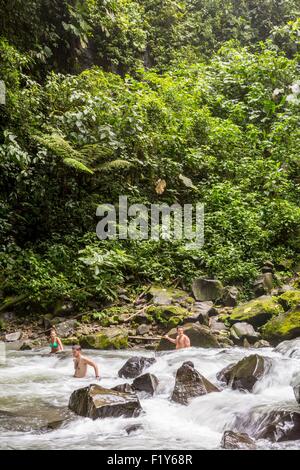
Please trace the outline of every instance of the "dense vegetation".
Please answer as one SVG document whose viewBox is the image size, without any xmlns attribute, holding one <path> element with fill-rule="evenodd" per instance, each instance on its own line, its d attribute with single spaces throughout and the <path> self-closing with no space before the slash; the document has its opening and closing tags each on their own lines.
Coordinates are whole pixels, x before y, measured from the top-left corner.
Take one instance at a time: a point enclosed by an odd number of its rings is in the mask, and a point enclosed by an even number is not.
<svg viewBox="0 0 300 470">
<path fill-rule="evenodd" d="M 125 285 L 135 288 L 148 281 L 177 282 L 187 286 L 195 275 L 216 276 L 225 282 L 242 284 L 246 291 L 264 261 L 271 258 L 280 272 L 290 273 L 299 263 L 300 228 L 300 174 L 299 170 L 300 130 L 300 38 L 299 1 L 263 0 L 85 0 L 10 0 L 0 0 L 0 77 L 6 84 L 6 105 L 0 105 L 0 251 L 2 308 L 12 305 L 34 309 L 53 309 L 69 298 L 79 308 L 116 297 L 119 287 Z M 205 244 L 201 250 L 186 250 L 183 243 L 162 241 L 98 240 L 95 232 L 97 206 L 101 203 L 115 203 L 122 194 L 128 195 L 130 202 L 205 203 Z M 167 186 L 162 194 L 156 191 L 158 180 L 165 180 Z"/>
</svg>

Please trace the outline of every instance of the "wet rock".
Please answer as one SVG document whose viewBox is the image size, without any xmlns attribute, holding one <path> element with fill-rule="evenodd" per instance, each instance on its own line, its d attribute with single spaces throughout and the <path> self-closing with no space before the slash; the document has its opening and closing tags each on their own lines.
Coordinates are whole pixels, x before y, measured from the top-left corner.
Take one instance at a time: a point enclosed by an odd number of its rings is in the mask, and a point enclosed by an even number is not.
<svg viewBox="0 0 300 470">
<path fill-rule="evenodd" d="M 22 333 L 21 331 L 16 331 L 18 332 L 10 333 L 5 335 L 5 341 L 10 342 L 18 341 L 21 337 Z"/>
<path fill-rule="evenodd" d="M 145 324 L 141 324 L 137 329 L 136 331 L 137 335 L 141 335 L 142 336 L 148 333 L 151 329 L 151 327 L 150 326 Z"/>
<path fill-rule="evenodd" d="M 129 383 L 122 383 L 124 384 L 120 384 L 114 387 L 112 387 L 112 391 L 113 390 L 124 393 L 134 393 L 134 391 L 132 387 Z"/>
<path fill-rule="evenodd" d="M 231 338 L 238 343 L 242 340 L 246 339 L 252 342 L 256 340 L 260 337 L 259 333 L 255 332 L 253 326 L 248 323 L 244 322 L 238 322 L 240 323 L 235 323 L 231 328 L 230 330 Z"/>
<path fill-rule="evenodd" d="M 24 408 L 16 408 L 12 410 L 0 410 L 0 427 L 9 431 L 23 432 L 38 431 L 44 432 L 63 425 L 71 419 L 71 414 L 67 408 L 63 407 L 61 408 L 53 406 L 49 404 L 39 404 L 32 406 L 29 405 Z"/>
<path fill-rule="evenodd" d="M 294 393 L 296 401 L 300 404 L 300 375 L 299 371 L 295 373 L 294 373 L 291 380 L 290 385 L 292 386 Z"/>
<path fill-rule="evenodd" d="M 300 404 L 300 381 L 299 384 L 293 386 L 293 389 L 296 401 Z"/>
<path fill-rule="evenodd" d="M 154 394 L 158 386 L 159 382 L 156 376 L 152 374 L 148 373 L 146 373 L 134 379 L 133 383 L 132 385 L 134 390 L 141 391 L 143 391 L 152 395 Z"/>
<path fill-rule="evenodd" d="M 300 360 L 300 338 L 297 338 L 293 340 L 288 340 L 284 341 L 277 345 L 276 349 L 275 347 L 275 352 L 278 352 L 288 357 L 299 358 Z"/>
<path fill-rule="evenodd" d="M 134 394 L 118 392 L 110 389 L 107 389 L 98 385 L 93 384 L 91 385 L 74 391 L 71 395 L 69 402 L 69 409 L 79 415 L 93 419 L 111 417 L 134 417 L 139 415 L 142 409 L 138 397 Z"/>
<path fill-rule="evenodd" d="M 131 378 L 135 378 L 140 375 L 142 374 L 142 372 L 156 362 L 156 359 L 152 357 L 134 356 L 130 358 L 126 361 L 126 362 L 118 372 L 119 377 Z"/>
<path fill-rule="evenodd" d="M 117 349 L 126 349 L 128 346 L 128 336 L 127 331 L 123 329 L 118 327 L 110 327 L 108 328 L 102 328 L 101 332 L 90 335 L 81 336 L 79 339 L 79 343 L 83 348 L 100 349 L 106 350 Z"/>
<path fill-rule="evenodd" d="M 239 433 L 228 430 L 224 432 L 221 443 L 221 447 L 228 450 L 255 450 L 256 446 L 255 442 L 248 434 L 244 433 Z"/>
<path fill-rule="evenodd" d="M 283 404 L 281 405 L 259 406 L 252 409 L 246 413 L 243 413 L 237 416 L 234 425 L 234 429 L 240 431 L 242 430 L 250 433 L 253 438 L 258 439 L 267 439 L 273 442 L 278 442 L 298 440 L 300 439 L 300 409 L 298 405 Z"/>
<path fill-rule="evenodd" d="M 186 324 L 183 326 L 184 332 L 189 338 L 191 342 L 191 346 L 196 347 L 202 347 L 204 348 L 215 347 L 217 348 L 221 346 L 216 337 L 207 326 L 201 325 L 194 323 Z M 165 350 L 171 350 L 175 348 L 175 345 L 171 343 L 166 339 L 162 338 L 157 348 L 158 351 Z M 175 328 L 168 332 L 168 335 L 172 338 L 176 338 L 177 332 Z"/>
<path fill-rule="evenodd" d="M 57 335 L 61 337 L 61 338 L 65 338 L 69 336 L 74 335 L 74 331 L 75 331 L 78 324 L 76 320 L 67 320 L 65 321 L 57 324 L 56 327 Z"/>
<path fill-rule="evenodd" d="M 133 433 L 143 429 L 143 425 L 141 424 L 132 424 L 134 425 L 127 426 L 125 429 L 128 435 L 132 434 Z"/>
<path fill-rule="evenodd" d="M 188 405 L 191 399 L 197 397 L 213 392 L 219 392 L 220 390 L 215 385 L 210 382 L 196 370 L 195 370 L 192 362 L 188 361 L 188 362 L 183 363 L 181 367 L 177 370 L 176 377 L 175 386 L 171 398 L 171 400 L 184 405 Z"/>
<path fill-rule="evenodd" d="M 192 283 L 192 291 L 194 296 L 196 300 L 201 301 L 213 301 L 222 297 L 223 291 L 223 287 L 222 283 L 218 280 L 201 278 L 197 278 Z"/>
<path fill-rule="evenodd" d="M 289 312 L 282 313 L 273 318 L 266 323 L 261 330 L 263 338 L 269 341 L 274 344 L 276 344 L 282 341 L 297 338 L 300 334 L 300 305 L 297 306 L 288 311 Z"/>
<path fill-rule="evenodd" d="M 26 340 L 28 341 L 24 341 L 20 348 L 21 351 L 30 350 L 32 350 L 34 348 L 34 344 L 30 341 Z"/>
<path fill-rule="evenodd" d="M 233 324 L 239 322 L 246 322 L 250 324 L 255 327 L 259 327 L 263 325 L 274 316 L 276 316 L 283 312 L 282 306 L 271 296 L 262 296 L 258 298 L 242 304 L 234 308 L 231 314 L 228 318 L 228 323 Z"/>
<path fill-rule="evenodd" d="M 258 340 L 260 341 L 256 341 L 253 346 L 255 348 L 267 348 L 271 347 L 270 343 L 268 341 L 264 340 Z"/>
<path fill-rule="evenodd" d="M 244 358 L 237 363 L 228 366 L 218 373 L 217 376 L 218 380 L 225 383 L 230 386 L 235 390 L 247 391 L 251 392 L 253 389 L 257 381 L 259 380 L 267 373 L 271 366 L 271 361 L 269 358 L 265 358 L 256 354 Z"/>
<path fill-rule="evenodd" d="M 226 286 L 223 291 L 223 294 L 221 300 L 222 302 L 225 306 L 234 307 L 236 306 L 238 301 L 239 291 L 237 287 L 233 286 Z"/>
</svg>

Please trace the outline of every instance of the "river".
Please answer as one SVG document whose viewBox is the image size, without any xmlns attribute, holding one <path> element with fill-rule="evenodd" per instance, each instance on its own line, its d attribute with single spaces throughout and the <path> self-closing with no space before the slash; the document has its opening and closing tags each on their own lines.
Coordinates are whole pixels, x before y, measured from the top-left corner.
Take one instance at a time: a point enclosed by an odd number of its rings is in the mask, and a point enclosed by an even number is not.
<svg viewBox="0 0 300 470">
<path fill-rule="evenodd" d="M 225 350 L 193 348 L 186 350 L 157 353 L 146 351 L 84 351 L 87 355 L 96 360 L 100 367 L 102 386 L 111 387 L 124 382 L 116 373 L 131 355 L 155 356 L 158 360 L 148 370 L 159 378 L 159 387 L 154 397 L 141 396 L 141 404 L 145 413 L 136 418 L 110 418 L 94 420 L 71 415 L 60 428 L 42 432 L 40 424 L 41 416 L 49 421 L 49 414 L 67 406 L 70 394 L 75 389 L 95 382 L 92 369 L 86 379 L 73 379 L 72 374 L 72 358 L 60 358 L 54 355 L 47 355 L 47 350 L 35 351 L 8 351 L 6 363 L 0 367 L 0 449 L 182 449 L 219 449 L 223 430 L 230 429 L 238 413 L 249 413 L 256 406 L 266 407 L 270 405 L 296 403 L 290 382 L 293 376 L 300 371 L 300 354 L 289 358 L 288 350 L 283 354 L 270 348 L 258 350 L 235 348 Z M 228 364 L 254 352 L 272 358 L 272 368 L 268 373 L 256 386 L 253 393 L 244 393 L 227 389 L 219 393 L 213 393 L 194 399 L 188 407 L 173 403 L 169 399 L 174 386 L 176 369 L 186 360 L 193 360 L 196 369 L 213 382 L 217 383 L 215 374 Z M 300 449 L 300 441 L 277 443 L 260 440 L 257 448 L 274 449 Z M 128 436 L 125 428 L 134 423 L 141 423 L 144 427 Z M 22 417 L 15 420 L 14 414 Z"/>
</svg>

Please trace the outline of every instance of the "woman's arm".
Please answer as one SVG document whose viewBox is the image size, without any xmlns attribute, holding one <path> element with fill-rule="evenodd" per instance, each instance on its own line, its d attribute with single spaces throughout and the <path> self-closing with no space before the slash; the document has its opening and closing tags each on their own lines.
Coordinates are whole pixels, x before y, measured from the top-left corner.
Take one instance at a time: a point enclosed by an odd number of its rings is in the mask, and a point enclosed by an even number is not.
<svg viewBox="0 0 300 470">
<path fill-rule="evenodd" d="M 60 339 L 60 338 L 57 337 L 57 341 L 59 346 L 59 350 L 62 351 L 64 350 L 63 345 Z"/>
</svg>

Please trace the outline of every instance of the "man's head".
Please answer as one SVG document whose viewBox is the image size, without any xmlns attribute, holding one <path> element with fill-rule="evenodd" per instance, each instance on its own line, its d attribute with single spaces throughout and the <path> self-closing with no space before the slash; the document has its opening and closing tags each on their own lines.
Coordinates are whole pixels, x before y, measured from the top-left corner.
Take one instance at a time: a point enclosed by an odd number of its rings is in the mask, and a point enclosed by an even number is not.
<svg viewBox="0 0 300 470">
<path fill-rule="evenodd" d="M 180 337 L 181 336 L 184 334 L 184 330 L 183 327 L 179 326 L 177 328 L 177 333 Z"/>
<path fill-rule="evenodd" d="M 81 352 L 81 346 L 79 345 L 73 345 L 72 347 L 72 351 L 73 357 L 78 358 L 80 356 Z"/>
</svg>

